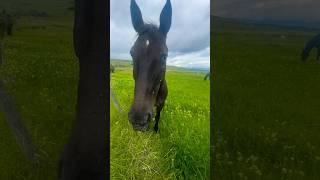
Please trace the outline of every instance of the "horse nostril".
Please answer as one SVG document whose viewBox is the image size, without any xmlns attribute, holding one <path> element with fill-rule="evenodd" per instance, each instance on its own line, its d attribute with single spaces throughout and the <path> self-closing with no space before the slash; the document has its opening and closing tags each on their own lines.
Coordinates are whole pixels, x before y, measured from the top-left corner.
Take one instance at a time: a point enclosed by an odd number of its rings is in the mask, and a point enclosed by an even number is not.
<svg viewBox="0 0 320 180">
<path fill-rule="evenodd" d="M 142 124 L 143 122 L 143 124 L 147 124 L 151 119 L 151 113 L 146 113 L 143 118 Z"/>
<path fill-rule="evenodd" d="M 152 118 L 152 114 L 151 113 L 147 113 L 147 120 L 150 121 L 151 121 Z"/>
<path fill-rule="evenodd" d="M 146 114 L 146 116 L 145 114 L 142 120 L 143 125 L 144 124 L 148 123 L 148 116 L 150 115 Z"/>
<path fill-rule="evenodd" d="M 147 113 L 141 113 L 129 112 L 128 114 L 129 122 L 130 122 L 135 126 L 142 126 L 140 127 L 144 126 L 149 125 L 147 124 L 151 121 L 152 115 L 153 114 L 149 112 Z"/>
</svg>

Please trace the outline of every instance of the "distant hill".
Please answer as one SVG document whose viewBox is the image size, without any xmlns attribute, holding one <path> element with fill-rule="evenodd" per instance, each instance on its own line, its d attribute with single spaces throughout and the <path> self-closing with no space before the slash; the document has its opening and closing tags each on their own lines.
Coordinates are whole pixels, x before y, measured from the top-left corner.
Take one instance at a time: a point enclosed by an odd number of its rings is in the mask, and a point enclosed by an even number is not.
<svg viewBox="0 0 320 180">
<path fill-rule="evenodd" d="M 74 1 L 72 0 L 0 0 L 0 10 L 5 9 L 9 12 L 11 12 L 17 14 L 21 16 L 61 16 L 70 15 L 72 11 Z"/>
<path fill-rule="evenodd" d="M 296 30 L 315 31 L 320 31 L 320 22 L 311 22 L 293 21 L 287 20 L 289 21 L 283 20 L 278 20 L 264 19 L 260 20 L 244 19 L 237 19 L 214 16 L 211 16 L 212 21 L 213 23 L 212 28 L 223 28 L 227 27 L 231 28 L 233 27 L 242 28 L 240 27 L 247 28 L 258 28 L 279 29 L 285 29 Z"/>
<path fill-rule="evenodd" d="M 194 68 L 186 68 L 173 66 L 167 65 L 167 70 L 172 71 L 176 71 L 193 72 L 198 72 L 205 73 L 209 71 L 208 69 Z M 124 60 L 112 59 L 110 63 L 117 69 L 117 68 L 121 69 L 122 68 L 127 68 L 131 66 L 132 66 L 132 61 L 130 60 Z"/>
</svg>

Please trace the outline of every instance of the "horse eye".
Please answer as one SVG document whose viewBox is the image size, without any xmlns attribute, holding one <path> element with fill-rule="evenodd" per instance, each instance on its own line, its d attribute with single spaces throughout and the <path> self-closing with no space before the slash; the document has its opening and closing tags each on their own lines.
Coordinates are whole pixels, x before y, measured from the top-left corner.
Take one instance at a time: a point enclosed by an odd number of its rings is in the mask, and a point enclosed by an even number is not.
<svg viewBox="0 0 320 180">
<path fill-rule="evenodd" d="M 130 53 L 130 54 L 132 57 L 133 59 L 134 53 L 134 52 L 131 48 Z"/>
<path fill-rule="evenodd" d="M 168 55 L 164 54 L 160 56 L 162 57 L 160 58 L 162 63 L 165 63 L 167 58 L 167 56 Z"/>
</svg>

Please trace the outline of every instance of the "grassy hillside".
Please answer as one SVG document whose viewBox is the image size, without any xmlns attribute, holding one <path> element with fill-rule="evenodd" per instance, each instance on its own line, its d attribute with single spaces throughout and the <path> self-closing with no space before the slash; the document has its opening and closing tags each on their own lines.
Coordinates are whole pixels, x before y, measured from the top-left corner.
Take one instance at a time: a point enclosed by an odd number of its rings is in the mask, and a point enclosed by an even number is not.
<svg viewBox="0 0 320 180">
<path fill-rule="evenodd" d="M 209 179 L 209 135 L 210 130 L 209 113 L 209 98 L 210 88 L 209 81 L 203 81 L 204 73 L 188 72 L 171 67 L 167 69 L 167 78 L 169 93 L 164 109 L 162 113 L 159 127 L 160 131 L 158 134 L 152 131 L 146 133 L 134 132 L 127 116 L 133 97 L 133 88 L 132 67 L 129 62 L 121 61 L 111 61 L 115 66 L 116 70 L 112 77 L 112 87 L 121 105 L 125 112 L 120 114 L 114 107 L 112 102 L 110 102 L 111 110 L 111 175 L 112 179 Z"/>
<path fill-rule="evenodd" d="M 263 28 L 259 27 L 216 22 L 212 28 L 212 41 L 214 45 L 212 49 L 214 58 L 215 74 L 213 93 L 214 99 L 215 119 L 213 131 L 214 135 L 214 164 L 213 171 L 215 179 L 288 179 L 293 180 L 318 179 L 320 175 L 320 136 L 319 132 L 320 102 L 320 63 L 315 61 L 315 52 L 312 52 L 311 58 L 305 63 L 300 62 L 300 53 L 307 40 L 318 32 L 295 30 L 280 28 Z"/>
<path fill-rule="evenodd" d="M 44 0 L 46 1 L 40 0 L 0 0 L 0 10 L 5 9 L 9 12 L 11 12 L 24 16 L 31 16 L 36 14 L 40 12 L 43 12 L 47 14 L 47 16 L 67 16 L 72 15 L 72 11 L 69 10 L 70 7 L 73 7 L 73 0 Z"/>
<path fill-rule="evenodd" d="M 5 155 L 0 158 L 0 179 L 7 180 L 24 179 L 31 180 L 56 179 L 58 159 L 62 149 L 68 138 L 74 114 L 76 99 L 78 64 L 73 52 L 72 35 L 72 11 L 67 9 L 72 6 L 69 1 L 59 0 L 51 0 L 47 1 L 33 0 L 28 1 L 16 0 L 6 1 L 0 0 L 0 10 L 4 8 L 11 13 L 16 13 L 20 16 L 15 27 L 14 36 L 6 38 L 5 47 L 5 62 L 0 71 L 0 77 L 5 83 L 6 89 L 14 99 L 25 123 L 39 150 L 40 164 L 35 166 L 29 163 L 23 155 L 1 112 L 0 113 L 0 154 Z M 112 150 L 111 159 L 113 179 L 133 178 L 140 179 L 172 179 L 176 178 L 207 179 L 209 171 L 209 81 L 203 81 L 204 73 L 189 72 L 179 68 L 169 68 L 168 76 L 169 86 L 169 95 L 160 126 L 160 133 L 156 134 L 152 132 L 144 134 L 134 132 L 128 122 L 126 114 L 119 114 L 112 107 L 111 120 Z M 118 62 L 112 83 L 123 108 L 127 111 L 131 102 L 133 85 L 132 83 L 130 65 L 126 63 L 120 68 Z"/>
<path fill-rule="evenodd" d="M 27 162 L 13 136 L 3 116 L 2 112 L 0 112 L 0 180 L 14 180 L 29 179 L 31 180 L 56 179 L 58 159 L 63 147 L 67 140 L 74 115 L 76 99 L 78 64 L 73 52 L 72 33 L 72 23 L 71 18 L 67 18 L 45 17 L 41 18 L 31 17 L 22 17 L 18 21 L 12 37 L 7 37 L 5 41 L 5 59 L 3 64 L 0 69 L 0 78 L 5 84 L 6 89 L 16 102 L 18 109 L 21 113 L 23 120 L 30 132 L 39 150 L 39 155 L 40 162 L 39 166 L 33 166 Z"/>
</svg>

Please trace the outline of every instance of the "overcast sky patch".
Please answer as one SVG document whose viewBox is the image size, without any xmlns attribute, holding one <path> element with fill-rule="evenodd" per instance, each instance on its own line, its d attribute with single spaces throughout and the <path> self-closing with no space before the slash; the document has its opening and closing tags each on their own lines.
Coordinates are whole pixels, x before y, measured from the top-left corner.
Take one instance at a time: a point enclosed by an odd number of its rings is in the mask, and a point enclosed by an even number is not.
<svg viewBox="0 0 320 180">
<path fill-rule="evenodd" d="M 173 10 L 172 25 L 167 38 L 167 43 L 169 50 L 168 65 L 173 65 L 181 67 L 196 68 L 204 68 L 209 69 L 210 59 L 210 0 L 191 0 L 187 1 L 175 0 L 171 0 Z M 111 59 L 122 59 L 131 60 L 130 49 L 137 37 L 136 33 L 132 27 L 130 13 L 130 0 L 111 0 L 110 29 L 110 37 Z M 159 17 L 162 9 L 166 1 L 164 0 L 154 0 L 150 1 L 144 0 L 136 0 L 142 12 L 143 18 L 145 22 L 151 22 L 159 26 Z"/>
<path fill-rule="evenodd" d="M 319 10 L 320 4 L 320 0 L 267 0 L 269 1 L 263 0 L 215 0 L 214 6 L 212 6 L 212 14 L 217 16 L 233 18 L 238 18 L 253 19 L 260 20 L 258 19 L 283 20 L 297 21 L 312 22 L 320 22 Z"/>
</svg>

